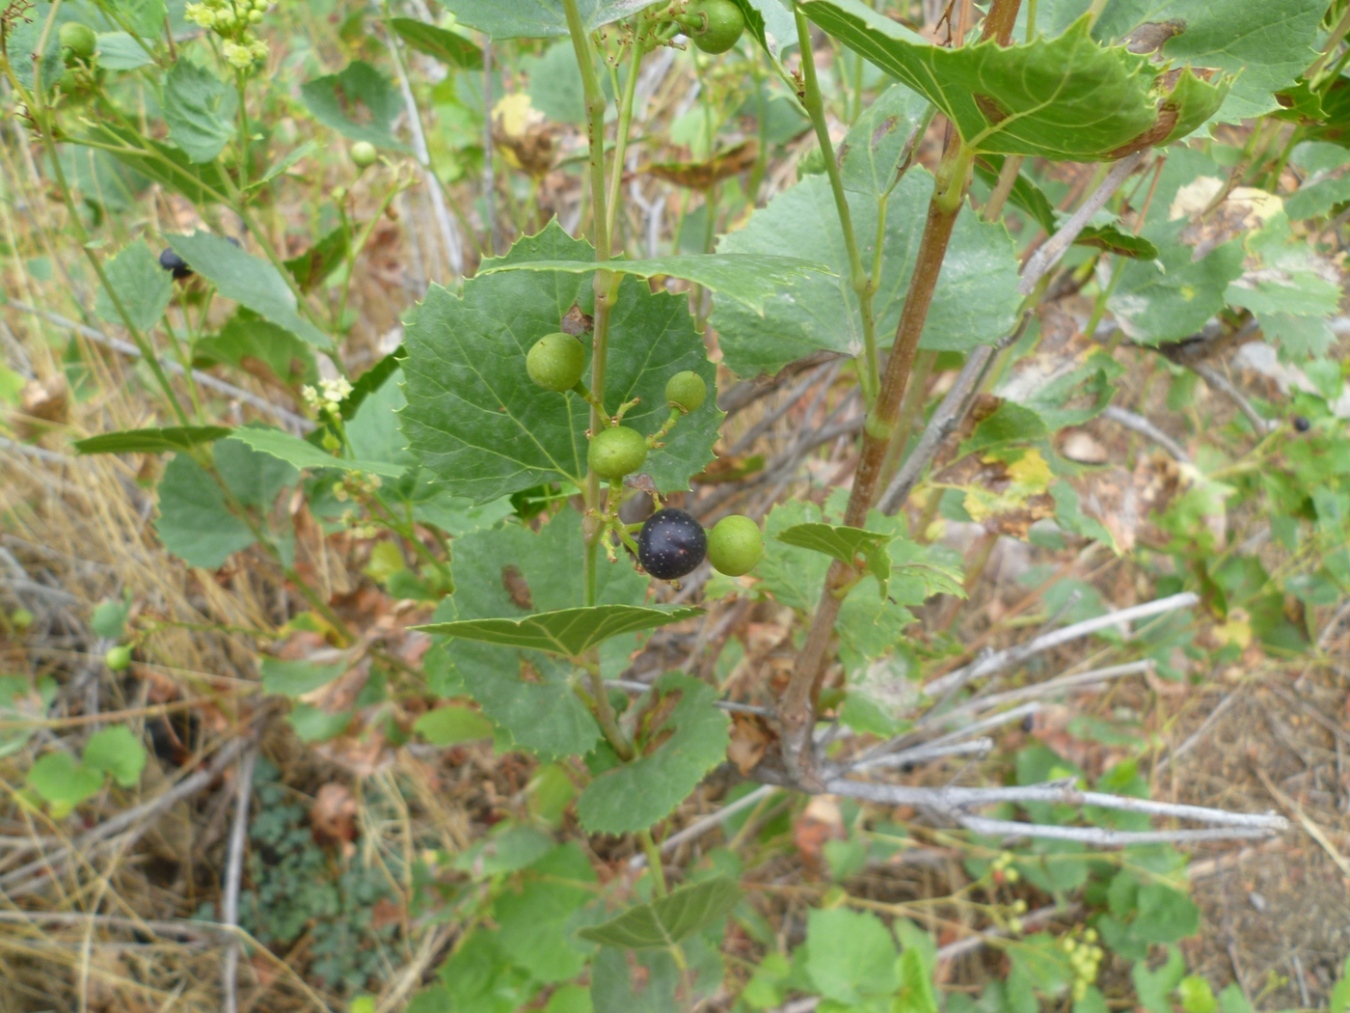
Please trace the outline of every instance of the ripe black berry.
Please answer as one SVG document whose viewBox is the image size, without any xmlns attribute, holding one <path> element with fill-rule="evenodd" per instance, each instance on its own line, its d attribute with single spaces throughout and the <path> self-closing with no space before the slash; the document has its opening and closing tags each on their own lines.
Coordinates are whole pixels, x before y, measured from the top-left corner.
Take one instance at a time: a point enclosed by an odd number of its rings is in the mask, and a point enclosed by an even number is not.
<svg viewBox="0 0 1350 1013">
<path fill-rule="evenodd" d="M 648 574 L 661 580 L 673 580 L 689 574 L 704 560 L 707 549 L 707 538 L 703 528 L 695 518 L 682 510 L 667 508 L 654 513 L 644 524 L 638 537 L 639 561 Z"/>
<path fill-rule="evenodd" d="M 174 279 L 181 280 L 190 277 L 194 272 L 177 252 L 170 248 L 165 248 L 159 256 L 159 263 L 162 269 L 172 272 Z"/>
<path fill-rule="evenodd" d="M 1302 415 L 1295 415 L 1292 420 L 1292 426 L 1297 432 L 1304 433 L 1309 431 L 1311 427 L 1311 421 Z"/>
</svg>

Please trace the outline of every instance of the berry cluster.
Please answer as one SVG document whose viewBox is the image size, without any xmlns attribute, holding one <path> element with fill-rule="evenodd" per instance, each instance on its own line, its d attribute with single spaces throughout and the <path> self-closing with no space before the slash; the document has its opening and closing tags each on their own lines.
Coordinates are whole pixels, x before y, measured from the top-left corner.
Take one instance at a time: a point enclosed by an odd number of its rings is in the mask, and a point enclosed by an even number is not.
<svg viewBox="0 0 1350 1013">
<path fill-rule="evenodd" d="M 203 0 L 186 6 L 184 15 L 187 20 L 215 33 L 222 38 L 222 52 L 229 63 L 240 70 L 248 70 L 267 57 L 267 45 L 256 35 L 255 28 L 261 23 L 270 4 L 270 0 Z"/>
<path fill-rule="evenodd" d="M 61 24 L 58 34 L 64 65 L 64 69 L 58 82 L 63 93 L 69 96 L 78 96 L 86 94 L 101 81 L 104 73 L 97 65 L 97 36 L 93 29 L 81 22 L 72 21 Z"/>
<path fill-rule="evenodd" d="M 1086 997 L 1088 988 L 1096 982 L 1100 965 L 1104 957 L 1104 950 L 1097 945 L 1098 935 L 1094 928 L 1077 929 L 1072 933 L 1061 938 L 1059 945 L 1066 954 L 1074 973 L 1074 982 L 1072 986 L 1072 995 L 1075 1002 L 1080 1002 Z"/>
<path fill-rule="evenodd" d="M 736 577 L 750 571 L 758 562 L 763 550 L 760 528 L 746 516 L 723 517 L 709 534 L 691 514 L 677 509 L 660 509 L 642 525 L 625 525 L 617 514 L 624 478 L 642 468 L 649 452 L 665 445 L 661 442 L 685 414 L 696 411 L 707 401 L 707 384 L 695 371 L 681 371 L 668 379 L 664 393 L 670 413 L 662 428 L 648 437 L 621 423 L 624 414 L 639 402 L 627 402 L 611 417 L 583 383 L 586 361 L 584 344 L 571 335 L 557 331 L 539 338 L 526 354 L 526 371 L 533 383 L 546 391 L 577 394 L 598 410 L 603 427 L 591 436 L 587 457 L 590 472 L 609 483 L 610 493 L 604 523 L 637 557 L 645 571 L 658 579 L 675 580 L 692 572 L 707 557 L 721 573 Z M 612 543 L 605 544 L 612 561 L 618 559 Z M 639 531 L 636 542 L 631 536 L 634 529 Z"/>
</svg>

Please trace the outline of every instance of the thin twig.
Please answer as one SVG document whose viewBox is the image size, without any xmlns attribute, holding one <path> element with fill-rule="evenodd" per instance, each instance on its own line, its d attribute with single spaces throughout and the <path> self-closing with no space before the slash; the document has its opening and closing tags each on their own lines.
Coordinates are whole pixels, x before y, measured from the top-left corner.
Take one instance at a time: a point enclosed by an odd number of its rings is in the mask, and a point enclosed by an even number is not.
<svg viewBox="0 0 1350 1013">
<path fill-rule="evenodd" d="M 977 951 L 989 943 L 1008 937 L 1010 933 L 1003 929 L 991 928 L 944 946 L 937 951 L 937 964 L 949 962 L 967 954 Z M 1075 917 L 1080 909 L 1078 904 L 1070 904 L 1065 906 L 1053 905 L 1038 909 L 1021 917 L 1023 931 L 1032 930 L 1059 918 L 1069 919 Z"/>
<path fill-rule="evenodd" d="M 970 741 L 946 744 L 925 744 L 901 751 L 863 760 L 851 766 L 849 770 L 858 771 L 880 768 L 894 768 L 951 756 L 970 755 L 985 756 L 994 748 L 994 740 L 985 736 Z"/>
<path fill-rule="evenodd" d="M 235 815 L 230 834 L 228 858 L 222 903 L 222 923 L 232 930 L 238 927 L 238 905 L 248 824 L 249 809 L 252 792 L 254 768 L 257 756 L 256 749 L 250 749 L 242 756 L 239 768 Z M 227 944 L 222 970 L 225 1013 L 238 1013 L 237 976 L 240 949 L 238 937 L 233 937 Z"/>
<path fill-rule="evenodd" d="M 728 712 L 752 714 L 762 716 L 769 716 L 773 713 L 766 708 L 730 701 L 719 700 L 715 702 L 715 706 Z M 632 680 L 605 680 L 605 685 L 610 688 L 618 689 L 628 692 L 645 693 L 653 688 L 650 684 Z"/>
<path fill-rule="evenodd" d="M 1190 463 L 1189 457 L 1180 445 L 1143 415 L 1109 404 L 1102 412 L 1104 417 L 1155 442 L 1165 450 L 1175 459 L 1184 464 Z"/>
<path fill-rule="evenodd" d="M 194 368 L 190 373 L 193 380 L 203 386 L 247 404 L 284 422 L 301 433 L 308 433 L 316 427 L 314 423 L 259 396 Z M 30 314 L 40 316 L 55 326 L 78 334 L 86 339 L 134 359 L 142 358 L 141 352 L 135 345 L 110 336 L 98 330 L 49 311 L 43 310 L 18 300 L 11 299 L 2 304 Z M 183 376 L 184 368 L 174 360 L 156 357 L 159 365 L 168 372 Z"/>
<path fill-rule="evenodd" d="M 1227 377 L 1211 366 L 1202 362 L 1187 362 L 1188 367 L 1203 379 L 1211 387 L 1229 397 L 1252 425 L 1258 434 L 1264 436 L 1279 424 L 1261 416 L 1246 397 Z"/>
<path fill-rule="evenodd" d="M 1044 276 L 1070 247 L 1090 221 L 1148 156 L 1149 150 L 1144 150 L 1122 159 L 1113 166 L 1096 190 L 1086 198 L 1074 214 L 1062 224 L 1052 237 L 1036 251 L 1027 263 L 1019 287 L 1019 293 L 1024 296 L 1030 295 Z"/>
<path fill-rule="evenodd" d="M 944 724 L 957 718 L 1007 704 L 1043 698 L 1086 686 L 1092 686 L 1105 681 L 1152 670 L 1156 664 L 1150 659 L 1143 660 L 1061 677 L 1012 690 L 974 699 L 940 715 L 925 716 L 920 727 L 934 720 Z"/>
<path fill-rule="evenodd" d="M 960 423 L 968 409 L 971 394 L 980 381 L 996 353 L 1021 338 L 1031 317 L 1031 313 L 1024 313 L 1016 328 L 994 345 L 981 347 L 971 352 L 956 379 L 925 428 L 919 442 L 901 467 L 880 499 L 878 507 L 884 514 L 893 515 L 901 509 L 924 470 L 936 454 L 943 441 Z"/>
<path fill-rule="evenodd" d="M 415 156 L 422 174 L 424 185 L 431 199 L 433 212 L 441 237 L 449 266 L 456 275 L 463 275 L 464 265 L 462 244 L 448 210 L 440 181 L 433 169 L 417 103 L 412 91 L 399 44 L 392 34 L 388 34 L 386 42 L 395 58 L 394 63 L 398 74 L 400 91 L 406 110 Z M 490 148 L 486 155 L 490 161 L 492 153 Z M 490 121 L 491 109 L 486 112 Z"/>
<path fill-rule="evenodd" d="M 662 842 L 660 849 L 664 855 L 672 852 L 681 845 L 697 838 L 720 825 L 733 815 L 755 805 L 781 789 L 774 785 L 762 785 L 753 791 L 671 835 Z M 637 854 L 629 862 L 630 869 L 638 869 L 646 866 L 646 854 Z"/>
<path fill-rule="evenodd" d="M 931 696 L 942 696 L 971 681 L 1014 666 L 1034 655 L 1113 626 L 1123 625 L 1142 619 L 1190 608 L 1199 603 L 1199 597 L 1190 591 L 1092 618 L 1040 636 L 1024 644 L 993 653 L 970 664 L 940 677 L 927 685 L 924 690 Z"/>
</svg>

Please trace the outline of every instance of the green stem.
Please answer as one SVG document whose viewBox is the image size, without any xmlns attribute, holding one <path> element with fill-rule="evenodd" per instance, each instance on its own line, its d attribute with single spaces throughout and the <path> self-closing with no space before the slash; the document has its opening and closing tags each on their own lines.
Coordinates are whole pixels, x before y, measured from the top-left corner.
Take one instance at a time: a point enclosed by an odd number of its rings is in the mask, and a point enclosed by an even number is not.
<svg viewBox="0 0 1350 1013">
<path fill-rule="evenodd" d="M 642 59 L 645 53 L 645 42 L 639 30 L 635 28 L 630 64 L 619 108 L 617 135 L 615 144 L 613 169 L 608 196 L 605 230 L 612 237 L 614 233 L 620 202 L 620 194 L 636 89 Z"/>
<path fill-rule="evenodd" d="M 666 896 L 669 891 L 664 872 L 660 851 L 653 838 L 649 829 L 639 832 L 638 837 L 647 858 L 648 867 L 653 876 L 653 890 L 658 898 Z"/>
<path fill-rule="evenodd" d="M 871 278 L 864 268 L 841 175 L 828 129 L 818 77 L 812 56 L 808 23 L 800 9 L 794 9 L 799 45 L 802 56 L 802 87 L 799 96 L 812 123 L 824 160 L 849 261 L 851 285 L 858 298 L 864 345 L 863 391 L 868 408 L 872 406 L 880 386 L 880 363 L 875 330 L 874 298 L 875 292 Z"/>
</svg>

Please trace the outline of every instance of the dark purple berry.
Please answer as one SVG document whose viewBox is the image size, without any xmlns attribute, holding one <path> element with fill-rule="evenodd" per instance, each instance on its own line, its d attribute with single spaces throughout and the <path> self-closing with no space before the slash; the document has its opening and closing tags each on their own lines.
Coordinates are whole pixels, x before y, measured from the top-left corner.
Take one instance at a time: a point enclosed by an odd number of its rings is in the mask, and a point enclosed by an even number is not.
<svg viewBox="0 0 1350 1013">
<path fill-rule="evenodd" d="M 182 280 L 191 276 L 194 272 L 177 252 L 170 248 L 165 248 L 159 256 L 159 263 L 162 269 L 172 272 L 173 278 L 177 280 Z"/>
<path fill-rule="evenodd" d="M 664 580 L 673 580 L 689 574 L 704 560 L 707 549 L 707 539 L 704 529 L 695 518 L 682 510 L 667 508 L 654 513 L 644 524 L 638 537 L 639 560 L 645 570 L 653 577 Z"/>
<path fill-rule="evenodd" d="M 1304 433 L 1309 431 L 1311 427 L 1311 421 L 1302 415 L 1297 415 L 1292 418 L 1292 425 L 1295 430 L 1300 433 Z"/>
</svg>

